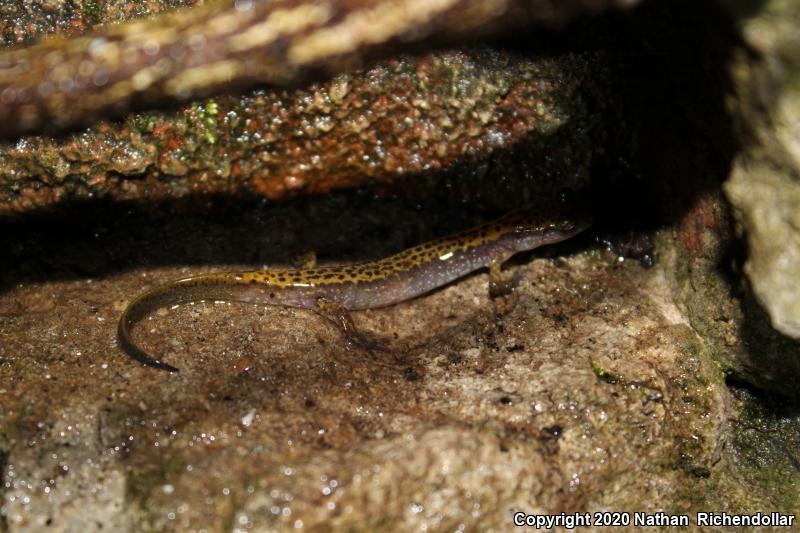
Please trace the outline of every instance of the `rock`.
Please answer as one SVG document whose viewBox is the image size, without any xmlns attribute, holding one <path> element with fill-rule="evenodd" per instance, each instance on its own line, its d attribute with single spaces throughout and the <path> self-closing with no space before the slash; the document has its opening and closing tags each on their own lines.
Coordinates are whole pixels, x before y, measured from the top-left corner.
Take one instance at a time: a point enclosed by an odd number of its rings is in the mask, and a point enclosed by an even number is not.
<svg viewBox="0 0 800 533">
<path fill-rule="evenodd" d="M 629 13 L 582 21 L 556 35 L 498 45 L 391 58 L 306 88 L 221 96 L 170 111 L 144 112 L 68 137 L 27 137 L 7 147 L 25 171 L 31 205 L 9 203 L 0 228 L 0 499 L 0 530 L 234 530 L 345 529 L 507 530 L 513 510 L 554 514 L 609 510 L 681 513 L 695 521 L 695 512 L 799 512 L 797 457 L 798 342 L 774 330 L 756 300 L 757 256 L 746 267 L 733 216 L 748 237 L 764 247 L 763 231 L 787 231 L 788 205 L 794 185 L 791 136 L 769 129 L 758 87 L 776 88 L 772 54 L 757 62 L 741 44 L 739 25 L 714 2 L 652 1 Z M 314 312 L 210 301 L 156 312 L 133 331 L 138 342 L 182 370 L 172 375 L 138 365 L 117 348 L 115 322 L 131 297 L 153 285 L 198 272 L 290 265 L 313 249 L 322 263 L 344 263 L 379 257 L 465 227 L 534 197 L 589 184 L 596 212 L 596 227 L 577 239 L 515 258 L 507 267 L 508 292 L 491 295 L 483 272 L 396 307 L 354 313 L 358 330 L 382 343 L 353 343 Z M 293 116 L 291 132 L 261 126 L 264 144 L 231 157 L 236 121 L 225 121 L 228 111 L 268 103 Z M 321 157 L 339 146 L 342 154 L 304 175 L 282 171 L 310 152 Z M 348 123 L 317 119 L 327 109 L 353 109 Z M 419 108 L 424 131 L 406 129 L 406 115 Z M 112 141 L 88 156 L 80 137 Z M 366 183 L 388 186 L 376 190 L 332 191 Z M 182 145 L 162 148 L 151 140 L 175 141 L 185 132 Z M 88 179 L 72 164 L 101 169 Z M 417 98 L 390 99 L 396 87 Z M 780 281 L 772 261 L 765 277 Z"/>
<path fill-rule="evenodd" d="M 800 340 L 800 286 L 797 282 L 800 271 L 800 84 L 797 80 L 800 72 L 800 40 L 794 23 L 800 16 L 800 7 L 796 3 L 772 1 L 765 4 L 754 16 L 742 18 L 740 22 L 742 35 L 752 52 L 739 54 L 733 68 L 741 95 L 734 110 L 741 119 L 747 132 L 745 149 L 738 159 L 725 188 L 747 238 L 748 250 L 746 272 L 754 294 L 769 315 L 772 325 L 783 334 Z"/>
<path fill-rule="evenodd" d="M 747 236 L 748 256 L 745 271 L 751 283 L 753 292 L 760 303 L 768 313 L 773 327 L 790 338 L 800 338 L 800 288 L 797 282 L 800 271 L 800 182 L 790 177 L 780 169 L 765 163 L 739 161 L 725 189 L 731 202 L 736 207 Z"/>
<path fill-rule="evenodd" d="M 212 0 L 192 9 L 181 9 L 147 20 L 106 26 L 87 36 L 42 41 L 25 49 L 0 54 L 0 135 L 8 137 L 45 130 L 52 131 L 89 124 L 106 115 L 118 116 L 125 111 L 213 96 L 223 91 L 249 89 L 257 85 L 290 86 L 305 83 L 321 74 L 327 77 L 356 68 L 377 57 L 388 57 L 415 47 L 508 34 L 522 27 L 559 27 L 584 12 L 600 11 L 614 4 L 633 5 L 633 0 L 515 0 L 499 2 L 488 0 L 448 0 L 434 4 L 414 1 L 318 2 L 297 1 L 278 4 L 263 1 L 237 5 L 229 0 Z M 11 21 L 15 25 L 25 34 L 27 25 Z M 99 20 L 99 9 L 94 3 L 95 21 Z"/>
<path fill-rule="evenodd" d="M 589 254 L 568 257 L 569 244 L 541 258 L 510 267 L 517 290 L 492 302 L 484 273 L 415 301 L 354 315 L 358 327 L 388 341 L 390 352 L 371 351 L 347 343 L 339 331 L 314 313 L 262 306 L 204 303 L 155 314 L 134 332 L 141 343 L 182 369 L 173 375 L 140 366 L 114 347 L 118 303 L 148 286 L 207 268 L 146 268 L 100 278 L 26 283 L 0 296 L 0 310 L 39 300 L 37 293 L 55 294 L 54 307 L 0 321 L 0 383 L 13 384 L 0 397 L 0 426 L 7 439 L 2 511 L 12 532 L 35 530 L 47 525 L 55 531 L 90 527 L 142 529 L 225 529 L 228 525 L 255 530 L 328 527 L 366 531 L 386 522 L 400 527 L 507 529 L 511 511 L 695 509 L 708 497 L 700 488 L 712 480 L 724 495 L 733 480 L 720 477 L 719 461 L 728 461 L 723 444 L 727 423 L 722 374 L 671 300 L 663 272 L 630 263 L 622 267 Z M 211 218 L 148 225 L 146 241 L 100 244 L 112 258 L 142 248 L 151 260 L 172 246 L 156 236 L 162 231 L 179 232 L 181 224 L 200 225 L 184 241 L 188 251 L 210 238 L 215 245 L 205 250 L 207 260 L 226 254 L 226 242 L 240 238 Z M 365 211 L 338 210 L 342 226 L 331 227 L 325 212 L 308 221 L 320 241 L 342 241 L 340 234 L 364 220 Z M 397 216 L 395 234 L 413 234 L 417 219 L 392 202 L 375 204 L 366 211 Z M 282 227 L 268 223 L 248 231 L 270 241 L 281 238 Z"/>
<path fill-rule="evenodd" d="M 103 122 L 80 133 L 60 137 L 30 136 L 0 147 L 0 214 L 22 213 L 92 198 L 145 201 L 198 197 L 201 204 L 208 195 L 248 196 L 253 194 L 275 200 L 359 186 L 423 193 L 456 184 L 472 200 L 482 189 L 481 182 L 507 182 L 497 189 L 509 190 L 513 181 L 523 188 L 532 183 L 526 167 L 539 169 L 540 175 L 563 175 L 562 187 L 586 183 L 596 148 L 602 146 L 603 129 L 598 128 L 599 116 L 588 113 L 603 92 L 604 58 L 599 54 L 530 57 L 505 50 L 478 47 L 470 50 L 437 52 L 420 57 L 402 57 L 299 90 L 260 90 L 240 96 L 224 96 L 187 105 L 176 111 L 138 113 L 118 122 Z M 444 180 L 445 170 L 468 166 L 486 169 L 479 180 L 464 177 L 475 170 L 453 172 Z M 525 153 L 509 156 L 521 142 Z"/>
</svg>

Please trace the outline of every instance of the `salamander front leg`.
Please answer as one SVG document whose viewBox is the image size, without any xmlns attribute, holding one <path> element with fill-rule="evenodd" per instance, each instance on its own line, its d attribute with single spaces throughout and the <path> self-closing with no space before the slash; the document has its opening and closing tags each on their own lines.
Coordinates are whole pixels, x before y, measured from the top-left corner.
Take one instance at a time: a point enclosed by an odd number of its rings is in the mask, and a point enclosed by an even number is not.
<svg viewBox="0 0 800 533">
<path fill-rule="evenodd" d="M 295 258 L 294 263 L 297 268 L 308 269 L 312 269 L 317 267 L 317 258 L 315 250 L 306 250 L 300 254 Z"/>
</svg>

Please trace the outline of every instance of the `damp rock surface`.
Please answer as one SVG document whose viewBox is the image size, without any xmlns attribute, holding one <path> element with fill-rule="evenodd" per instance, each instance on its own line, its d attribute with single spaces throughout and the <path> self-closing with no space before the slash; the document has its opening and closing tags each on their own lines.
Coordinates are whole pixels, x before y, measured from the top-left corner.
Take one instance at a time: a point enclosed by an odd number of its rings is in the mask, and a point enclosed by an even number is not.
<svg viewBox="0 0 800 533">
<path fill-rule="evenodd" d="M 117 347 L 116 323 L 127 302 L 141 291 L 172 279 L 214 270 L 294 264 L 308 245 L 324 264 L 378 257 L 475 222 L 451 212 L 418 211 L 412 203 L 356 198 L 280 206 L 231 206 L 220 214 L 192 215 L 94 213 L 90 228 L 66 226 L 52 235 L 23 239 L 41 253 L 18 247 L 14 268 L 5 269 L 0 300 L 0 444 L 3 468 L 2 512 L 10 531 L 94 529 L 151 530 L 276 530 L 334 528 L 368 531 L 388 524 L 395 528 L 508 530 L 513 510 L 530 512 L 659 511 L 688 513 L 705 509 L 756 512 L 773 503 L 760 485 L 741 491 L 741 470 L 726 444 L 735 414 L 723 375 L 712 352 L 672 300 L 667 261 L 648 269 L 593 248 L 591 234 L 515 258 L 504 271 L 515 290 L 490 298 L 487 273 L 478 273 L 423 297 L 388 308 L 352 314 L 357 327 L 372 342 L 352 343 L 326 319 L 310 311 L 255 305 L 207 302 L 156 311 L 133 330 L 137 343 L 181 370 L 173 374 L 140 366 Z M 35 237 L 38 228 L 15 227 L 18 236 Z M 778 509 L 792 509 L 789 498 Z"/>
<path fill-rule="evenodd" d="M 358 328 L 381 341 L 382 350 L 349 343 L 336 328 L 313 312 L 273 307 L 205 302 L 155 312 L 134 331 L 140 344 L 181 369 L 175 375 L 144 367 L 128 358 L 115 344 L 116 321 L 128 300 L 139 291 L 174 278 L 207 271 L 204 267 L 160 266 L 96 276 L 73 274 L 40 282 L 21 277 L 0 296 L 0 359 L 4 470 L 3 512 L 10 531 L 35 531 L 48 524 L 56 532 L 81 528 L 145 530 L 339 528 L 367 531 L 388 523 L 398 528 L 507 530 L 512 511 L 685 510 L 706 503 L 709 496 L 696 488 L 726 481 L 717 477 L 727 419 L 721 375 L 670 298 L 663 272 L 631 264 L 621 267 L 599 254 L 578 253 L 586 241 L 519 258 L 506 270 L 517 286 L 510 294 L 490 299 L 486 274 L 478 274 L 422 298 L 385 309 L 353 314 Z"/>
<path fill-rule="evenodd" d="M 0 135 L 8 137 L 45 130 L 56 131 L 89 124 L 106 115 L 118 116 L 126 111 L 190 100 L 234 90 L 250 89 L 256 85 L 284 86 L 305 83 L 317 76 L 328 77 L 357 68 L 377 57 L 385 57 L 416 49 L 495 35 L 509 35 L 522 28 L 557 28 L 581 14 L 596 13 L 614 4 L 633 5 L 636 1 L 590 0 L 521 0 L 501 2 L 482 0 L 446 0 L 435 3 L 408 1 L 296 1 L 235 3 L 228 0 L 211 0 L 191 9 L 181 9 L 142 21 L 112 24 L 81 38 L 53 39 L 0 55 Z M 13 43 L 42 30 L 57 31 L 52 22 L 63 16 L 67 34 L 115 15 L 124 20 L 131 11 L 107 9 L 88 1 L 80 14 L 72 2 L 55 2 L 51 8 L 54 12 L 41 23 L 38 10 L 20 15 L 24 22 L 12 18 L 12 32 L 4 32 Z M 155 3 L 143 8 L 161 11 L 170 2 Z M 13 4 L 6 11 L 15 12 Z"/>
<path fill-rule="evenodd" d="M 298 91 L 259 91 L 239 97 L 220 96 L 171 111 L 145 112 L 69 137 L 28 137 L 7 145 L 6 207 L 0 230 L 0 531 L 79 530 L 249 530 L 345 529 L 508 530 L 512 511 L 559 513 L 601 510 L 753 513 L 798 511 L 796 375 L 800 369 L 797 341 L 770 326 L 792 323 L 792 267 L 793 121 L 760 122 L 780 94 L 792 95 L 782 32 L 760 32 L 781 46 L 746 49 L 739 38 L 750 20 L 782 26 L 787 2 L 763 3 L 772 21 L 733 10 L 733 3 L 651 0 L 630 16 L 594 28 L 594 41 L 578 40 L 552 54 L 480 47 L 390 59 L 322 84 Z M 541 195 L 592 184 L 596 226 L 578 239 L 516 258 L 505 271 L 516 290 L 489 297 L 486 273 L 476 274 L 409 303 L 355 314 L 355 323 L 370 342 L 352 343 L 326 319 L 310 311 L 208 302 L 157 311 L 135 329 L 136 342 L 182 370 L 172 375 L 135 364 L 116 345 L 116 321 L 129 300 L 141 291 L 179 277 L 224 269 L 298 264 L 313 250 L 324 265 L 376 258 L 466 227 Z M 263 156 L 251 182 L 235 163 L 247 164 L 251 146 L 231 159 L 227 111 L 288 97 L 284 110 L 296 117 L 338 98 L 355 110 L 362 98 L 388 112 L 348 138 L 342 159 L 327 159 L 333 172 L 315 181 L 317 167 L 295 165 L 325 123 L 283 132 L 254 150 Z M 387 96 L 397 86 L 422 97 L 437 128 L 407 129 L 407 105 Z M 334 189 L 368 183 L 413 185 L 391 191 L 332 193 Z M 21 43 L 38 30 L 29 20 L 12 30 Z M 532 79 L 559 94 L 551 102 L 535 91 Z M 433 146 L 432 136 L 453 133 L 456 143 Z M 96 151 L 82 151 L 81 136 L 101 143 Z M 28 10 L 34 19 L 60 3 Z M 325 148 L 339 150 L 338 135 Z"/>
<path fill-rule="evenodd" d="M 604 139 L 595 111 L 603 107 L 598 97 L 608 90 L 604 83 L 609 65 L 601 50 L 545 51 L 537 54 L 490 45 L 431 51 L 405 43 L 390 53 L 374 54 L 366 50 L 372 43 L 354 51 L 359 61 L 338 61 L 324 75 L 291 77 L 277 87 L 268 83 L 238 85 L 231 79 L 214 93 L 198 94 L 190 103 L 155 97 L 121 114 L 136 98 L 128 98 L 104 112 L 80 116 L 81 105 L 100 100 L 102 95 L 80 94 L 78 81 L 58 78 L 66 71 L 97 70 L 81 51 L 83 62 L 51 73 L 33 87 L 17 88 L 17 75 L 0 78 L 1 105 L 15 113 L 20 106 L 4 102 L 16 94 L 51 95 L 63 85 L 71 88 L 62 97 L 75 100 L 72 105 L 60 104 L 64 112 L 76 113 L 71 128 L 46 128 L 60 122 L 55 115 L 41 125 L 49 135 L 6 134 L 0 145 L 0 216 L 29 212 L 87 199 L 106 198 L 149 202 L 213 194 L 243 197 L 258 196 L 276 200 L 361 186 L 402 189 L 418 195 L 435 186 L 470 192 L 472 198 L 480 187 L 441 177 L 443 171 L 462 165 L 485 181 L 497 182 L 518 176 L 519 187 L 531 179 L 528 168 L 554 179 L 559 173 L 568 184 L 574 171 L 586 175 Z M 89 0 L 81 3 L 54 1 L 24 9 L 12 1 L 3 6 L 8 16 L 0 25 L 8 52 L 0 50 L 0 62 L 7 71 L 31 68 L 26 52 L 41 49 L 66 61 L 68 41 L 98 28 L 130 28 L 132 43 L 126 50 L 140 53 L 169 32 L 156 29 L 160 20 L 181 20 L 182 14 L 191 16 L 193 2 L 169 1 L 100 3 Z M 549 0 L 540 3 L 511 2 L 505 8 L 523 11 L 546 26 L 555 27 L 582 14 L 597 13 L 616 2 Z M 501 35 L 517 23 L 492 22 L 497 5 L 479 1 L 462 3 L 461 16 L 444 18 L 465 44 L 472 40 L 458 32 L 488 17 L 484 33 Z M 353 14 L 370 10 L 370 2 L 323 3 Z M 231 3 L 215 2 L 196 7 L 204 12 L 231 10 Z M 419 20 L 424 30 L 407 32 L 423 39 L 439 22 Z M 22 120 L 8 115 L 1 122 L 14 129 Z M 135 35 L 146 28 L 156 27 L 152 39 Z M 279 65 L 284 62 L 268 57 L 254 63 Z M 211 47 L 216 33 L 200 39 Z M 148 69 L 138 63 L 127 70 L 142 72 Z M 528 145 L 522 154 L 513 153 L 518 144 Z M 124 26 L 150 14 L 139 26 Z M 396 3 L 386 2 L 383 10 L 393 10 Z M 304 8 L 289 2 L 285 9 Z M 525 165 L 509 163 L 525 158 Z"/>
<path fill-rule="evenodd" d="M 438 187 L 467 191 L 474 197 L 484 182 L 516 181 L 518 189 L 531 181 L 530 168 L 550 180 L 561 174 L 566 185 L 580 172 L 584 183 L 597 148 L 602 145 L 603 131 L 598 126 L 599 117 L 588 112 L 602 86 L 602 54 L 564 54 L 535 57 L 508 50 L 482 47 L 433 53 L 418 57 L 402 57 L 297 90 L 259 90 L 240 96 L 224 96 L 188 104 L 177 110 L 143 112 L 115 122 L 105 122 L 81 132 L 58 137 L 28 136 L 0 146 L 0 216 L 26 212 L 93 198 L 155 202 L 159 200 L 208 195 L 260 196 L 275 200 L 360 186 L 409 191 L 419 195 Z M 445 171 L 461 166 L 480 176 L 470 180 L 465 169 L 445 177 Z M 515 149 L 521 142 L 527 146 L 519 154 Z"/>
</svg>

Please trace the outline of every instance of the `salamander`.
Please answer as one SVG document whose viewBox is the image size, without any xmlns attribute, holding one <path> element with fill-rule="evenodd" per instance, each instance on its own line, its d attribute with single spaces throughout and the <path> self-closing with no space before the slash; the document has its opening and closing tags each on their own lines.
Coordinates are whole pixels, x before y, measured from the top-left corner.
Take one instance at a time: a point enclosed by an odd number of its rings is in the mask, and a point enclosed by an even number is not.
<svg viewBox="0 0 800 533">
<path fill-rule="evenodd" d="M 121 347 L 131 356 L 145 365 L 175 372 L 176 368 L 151 356 L 135 343 L 132 336 L 132 326 L 158 308 L 206 300 L 241 302 L 313 309 L 319 307 L 321 302 L 329 302 L 349 310 L 362 310 L 388 306 L 420 296 L 477 270 L 488 267 L 496 269 L 514 254 L 570 238 L 588 227 L 592 220 L 591 212 L 584 203 L 563 200 L 534 203 L 497 219 L 461 233 L 434 240 L 379 260 L 345 265 L 298 269 L 277 269 L 214 273 L 192 276 L 159 286 L 140 295 L 130 302 L 119 321 L 118 336 Z"/>
</svg>

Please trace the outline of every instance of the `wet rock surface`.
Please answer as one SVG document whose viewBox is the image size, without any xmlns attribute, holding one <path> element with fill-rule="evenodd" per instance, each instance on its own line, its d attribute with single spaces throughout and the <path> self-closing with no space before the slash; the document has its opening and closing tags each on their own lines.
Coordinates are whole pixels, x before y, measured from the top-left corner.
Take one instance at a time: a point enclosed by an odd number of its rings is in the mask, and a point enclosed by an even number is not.
<svg viewBox="0 0 800 533">
<path fill-rule="evenodd" d="M 148 112 L 69 138 L 26 138 L 4 153 L 8 166 L 43 182 L 9 202 L 0 226 L 0 531 L 77 530 L 238 530 L 341 529 L 508 530 L 513 510 L 554 513 L 602 510 L 747 513 L 798 510 L 797 407 L 798 344 L 771 326 L 791 325 L 791 309 L 774 298 L 791 278 L 791 134 L 761 122 L 764 99 L 750 99 L 765 78 L 737 36 L 758 10 L 710 3 L 651 1 L 629 15 L 612 14 L 561 33 L 561 39 L 397 57 L 308 89 L 221 96 L 174 111 Z M 296 264 L 310 250 L 326 265 L 379 257 L 466 227 L 563 187 L 591 189 L 597 213 L 594 229 L 572 241 L 515 258 L 506 270 L 515 290 L 489 296 L 487 275 L 481 272 L 412 302 L 354 314 L 356 325 L 376 344 L 355 344 L 315 312 L 210 302 L 157 311 L 135 329 L 137 342 L 182 369 L 173 375 L 137 365 L 116 346 L 116 321 L 128 301 L 142 290 L 179 277 L 222 269 Z M 317 182 L 313 166 L 300 166 L 305 146 L 329 158 L 336 139 L 285 135 L 279 127 L 270 143 L 237 153 L 249 171 L 209 174 L 215 160 L 237 142 L 221 120 L 230 111 L 282 100 L 289 115 L 325 103 L 345 79 L 352 108 L 363 98 L 377 105 L 373 125 L 352 135 Z M 80 156 L 79 135 L 128 143 L 147 116 L 159 127 L 141 131 L 142 154 L 169 152 L 178 132 L 193 131 L 188 158 L 111 169 L 112 156 L 81 162 L 107 181 L 85 179 L 82 168 L 49 163 Z M 386 103 L 397 86 L 429 103 L 433 134 L 454 137 L 441 154 L 392 117 L 410 110 L 404 102 Z M 364 183 L 381 184 L 377 191 L 336 191 Z M 248 159 L 251 149 L 262 155 L 269 174 Z M 418 73 L 429 75 L 427 89 L 412 79 Z M 188 160 L 186 173 L 164 171 Z M 782 160 L 763 146 L 781 146 Z M 767 61 L 779 54 L 760 48 Z"/>
<path fill-rule="evenodd" d="M 690 487 L 718 481 L 713 467 L 720 459 L 726 408 L 720 374 L 670 298 L 663 272 L 631 264 L 621 268 L 607 257 L 578 252 L 591 240 L 587 237 L 516 261 L 507 271 L 518 278 L 516 289 L 506 296 L 490 300 L 484 273 L 417 300 L 390 308 L 354 314 L 358 327 L 385 340 L 386 352 L 349 344 L 339 331 L 314 313 L 262 306 L 204 303 L 156 313 L 135 331 L 140 343 L 182 369 L 173 375 L 140 366 L 120 352 L 115 343 L 116 320 L 129 296 L 157 283 L 207 270 L 207 266 L 145 268 L 103 276 L 72 274 L 34 283 L 20 278 L 1 298 L 2 432 L 7 442 L 4 515 L 12 531 L 34 530 L 46 525 L 61 531 L 87 524 L 138 529 L 266 529 L 323 526 L 370 529 L 388 522 L 400 527 L 507 529 L 512 509 L 587 511 L 622 505 L 629 509 L 683 508 L 697 503 Z M 203 233 L 184 241 L 187 250 L 203 250 L 211 262 L 224 256 L 226 232 L 206 221 Z M 168 245 L 158 243 L 156 228 L 139 248 L 153 262 Z M 280 247 L 267 247 L 260 259 L 279 262 L 301 239 Z M 131 242 L 121 242 L 103 251 L 112 257 L 131 249 Z M 277 224 L 268 224 L 263 239 L 285 239 Z M 338 231 L 319 227 L 313 234 L 334 240 Z M 414 227 L 398 222 L 397 239 Z M 686 491 L 674 492 L 677 479 Z"/>
<path fill-rule="evenodd" d="M 155 312 L 134 331 L 139 343 L 181 369 L 174 375 L 140 366 L 116 347 L 116 321 L 130 297 L 151 286 L 191 274 L 256 264 L 291 265 L 310 245 L 327 264 L 381 256 L 486 218 L 456 207 L 440 212 L 402 200 L 379 200 L 367 194 L 273 205 L 221 205 L 202 217 L 189 211 L 179 217 L 111 205 L 90 215 L 91 225 L 54 217 L 11 228 L 22 243 L 3 272 L 4 293 L 0 297 L 0 422 L 4 468 L 3 515 L 9 531 L 93 529 L 143 530 L 342 528 L 369 530 L 388 524 L 402 528 L 507 530 L 512 510 L 567 512 L 606 510 L 688 512 L 706 508 L 754 512 L 768 508 L 792 511 L 795 498 L 777 499 L 757 481 L 744 492 L 740 483 L 749 464 L 728 445 L 732 428 L 747 433 L 751 418 L 738 414 L 712 346 L 697 334 L 671 296 L 669 261 L 647 268 L 594 248 L 592 234 L 517 258 L 505 269 L 515 290 L 491 299 L 486 274 L 478 274 L 422 298 L 385 309 L 353 313 L 359 330 L 379 340 L 384 349 L 350 343 L 341 331 L 313 312 L 272 307 L 208 302 Z M 789 466 L 768 480 L 772 489 L 794 479 Z M 750 453 L 759 440 L 743 439 Z"/>
<path fill-rule="evenodd" d="M 431 188 L 443 187 L 442 170 L 459 163 L 483 170 L 480 180 L 499 181 L 521 174 L 522 162 L 544 176 L 587 170 L 602 138 L 597 116 L 588 112 L 602 90 L 603 58 L 600 54 L 559 54 L 536 57 L 506 49 L 478 48 L 462 51 L 441 52 L 415 58 L 404 57 L 300 90 L 261 90 L 242 96 L 224 96 L 188 105 L 178 111 L 139 113 L 119 122 L 105 122 L 84 132 L 60 138 L 32 135 L 0 147 L 0 214 L 27 212 L 56 204 L 91 198 L 152 201 L 196 195 L 217 194 L 266 197 L 274 200 L 361 185 L 415 190 L 418 195 Z M 520 143 L 527 145 L 524 154 L 504 155 Z M 523 174 L 518 180 L 522 188 L 531 177 Z M 460 188 L 480 189 L 478 183 Z"/>
<path fill-rule="evenodd" d="M 178 9 L 147 20 L 106 26 L 81 38 L 47 40 L 27 48 L 0 54 L 0 136 L 13 137 L 24 134 L 88 125 L 105 116 L 118 116 L 127 111 L 181 102 L 260 85 L 281 86 L 301 84 L 320 76 L 325 78 L 361 67 L 372 60 L 421 48 L 468 41 L 487 36 L 510 35 L 522 28 L 557 28 L 581 14 L 599 12 L 612 5 L 635 6 L 636 0 L 513 0 L 502 3 L 484 0 L 445 0 L 434 4 L 411 1 L 328 1 L 234 2 L 227 0 L 211 0 L 191 9 Z M 60 15 L 75 24 L 74 30 L 107 18 L 129 19 L 130 11 L 113 9 L 101 10 L 99 5 L 87 1 L 80 16 L 76 17 L 74 3 L 55 1 L 52 16 L 26 12 L 12 26 L 11 41 L 25 40 L 25 36 L 53 29 L 50 23 Z M 167 6 L 158 3 L 142 8 L 160 10 Z"/>
<path fill-rule="evenodd" d="M 163 99 L 114 121 L 96 121 L 87 128 L 45 135 L 10 136 L 0 147 L 0 215 L 32 211 L 74 201 L 106 197 L 121 200 L 155 201 L 210 194 L 269 197 L 274 200 L 356 186 L 407 188 L 410 194 L 427 194 L 427 189 L 442 187 L 468 189 L 472 199 L 479 187 L 454 183 L 469 172 L 496 183 L 520 174 L 519 188 L 532 180 L 527 167 L 551 178 L 577 170 L 585 175 L 603 141 L 597 126 L 609 65 L 601 50 L 549 46 L 536 53 L 523 42 L 513 47 L 478 47 L 440 51 L 414 56 L 400 54 L 409 48 L 408 41 L 385 60 L 377 62 L 363 49 L 363 58 L 308 81 L 298 75 L 291 89 L 260 88 L 243 94 L 224 94 L 172 108 Z M 28 46 L 49 36 L 54 47 L 89 31 L 172 10 L 178 20 L 192 2 L 80 3 L 57 1 L 25 8 L 13 2 L 4 7 L 8 17 L 0 23 L 6 46 L 22 54 Z M 524 9 L 544 26 L 556 27 L 584 12 L 597 13 L 615 2 L 534 1 Z M 488 11 L 477 2 L 466 2 L 458 20 L 448 16 L 445 26 L 477 24 Z M 460 164 L 459 179 L 442 183 L 441 171 Z M 509 34 L 511 27 L 486 24 L 484 34 Z M 356 12 L 368 3 L 332 4 Z M 525 152 L 504 156 L 522 143 Z M 19 56 L 10 54 L 4 61 L 14 64 Z M 224 89 L 229 93 L 236 87 L 233 79 Z M 526 2 L 516 2 L 509 9 L 519 9 Z M 566 185 L 574 181 L 570 175 L 563 175 Z M 231 7 L 222 1 L 219 10 Z"/>
</svg>

